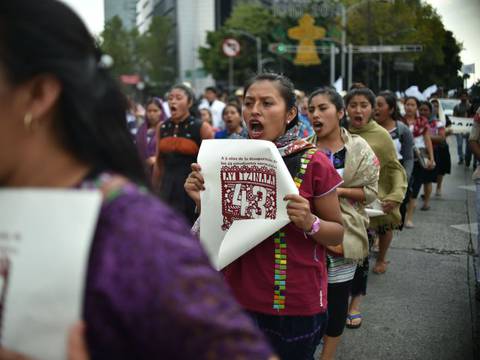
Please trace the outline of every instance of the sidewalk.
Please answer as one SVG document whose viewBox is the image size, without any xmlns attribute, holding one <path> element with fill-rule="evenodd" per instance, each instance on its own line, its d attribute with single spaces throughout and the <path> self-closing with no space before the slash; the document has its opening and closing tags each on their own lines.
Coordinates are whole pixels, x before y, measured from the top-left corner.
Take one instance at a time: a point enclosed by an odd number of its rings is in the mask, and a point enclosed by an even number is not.
<svg viewBox="0 0 480 360">
<path fill-rule="evenodd" d="M 472 243 L 476 245 L 476 235 L 468 231 L 476 229 L 476 224 L 470 225 L 476 221 L 474 188 L 471 178 L 472 170 L 457 165 L 456 147 L 451 144 L 450 149 L 452 156 L 452 174 L 445 176 L 443 196 L 439 198 L 433 197 L 430 211 L 416 211 L 414 218 L 415 228 L 396 233 L 388 256 L 390 262 L 387 274 L 377 275 L 370 272 L 366 296 L 362 306 L 363 322 L 361 328 L 354 330 L 346 329 L 337 353 L 337 360 L 408 359 L 438 360 L 456 359 L 469 360 L 474 358 L 474 344 L 479 344 L 478 328 L 480 303 L 475 301 L 474 274 L 471 251 Z M 371 258 L 371 268 L 375 260 Z M 478 350 L 475 356 L 480 357 Z"/>
</svg>

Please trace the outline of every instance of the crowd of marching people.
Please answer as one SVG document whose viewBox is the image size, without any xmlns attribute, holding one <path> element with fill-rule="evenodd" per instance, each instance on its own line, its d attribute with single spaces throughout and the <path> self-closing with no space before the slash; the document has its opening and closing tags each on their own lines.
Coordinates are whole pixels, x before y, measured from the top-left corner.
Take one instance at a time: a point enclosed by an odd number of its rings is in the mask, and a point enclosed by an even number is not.
<svg viewBox="0 0 480 360">
<path fill-rule="evenodd" d="M 84 329 L 71 333 L 79 347 L 70 348 L 71 359 L 176 358 L 227 359 L 311 359 L 321 344 L 321 360 L 333 359 L 345 327 L 358 330 L 362 324 L 361 301 L 366 294 L 370 271 L 380 275 L 388 271 L 388 251 L 395 231 L 413 228 L 418 195 L 424 199 L 420 210 L 427 211 L 431 208 L 432 183 L 437 183 L 435 196 L 442 196 L 442 178 L 451 171 L 446 125 L 440 120 L 436 98 L 422 102 L 413 96 L 399 99 L 390 90 L 375 94 L 363 84 L 356 84 L 343 96 L 330 87 L 320 87 L 308 94 L 298 91 L 286 76 L 272 73 L 256 74 L 234 97 L 221 100 L 217 88 L 207 87 L 201 99 L 185 84 L 173 85 L 165 96 L 151 98 L 141 106 L 127 100 L 108 72 L 108 63 L 78 17 L 66 6 L 53 0 L 34 1 L 20 0 L 0 4 L 0 115 L 0 155 L 0 178 L 1 187 L 96 188 L 104 195 L 89 259 L 83 305 Z M 212 268 L 195 234 L 203 210 L 200 195 L 205 183 L 197 157 L 203 139 L 238 139 L 263 139 L 275 144 L 300 193 L 285 196 L 290 223 L 227 266 L 221 275 Z M 0 349 L 0 356 L 15 358 L 7 349 Z M 381 215 L 369 218 L 369 208 L 379 210 Z M 373 265 L 370 261 L 372 248 L 377 248 Z"/>
<path fill-rule="evenodd" d="M 164 100 L 148 100 L 144 118 L 151 124 L 149 108 L 154 101 L 158 102 L 156 108 L 161 114 L 178 111 L 179 104 L 172 101 L 172 92 L 181 89 L 185 98 L 184 115 L 158 120 L 156 139 L 162 139 L 164 128 L 196 123 L 197 132 L 186 136 L 181 132 L 167 136 L 168 141 L 189 141 L 198 139 L 187 161 L 165 166 L 165 158 L 172 156 L 160 146 L 143 159 L 149 173 L 180 171 L 172 177 L 185 184 L 186 192 L 178 185 L 158 194 L 170 205 L 183 212 L 192 223 L 201 212 L 199 191 L 203 190 L 203 179 L 199 165 L 193 165 L 201 140 L 211 138 L 223 139 L 256 138 L 273 141 L 277 146 L 294 178 L 298 177 L 296 165 L 303 158 L 313 170 L 304 175 L 322 179 L 323 188 L 300 188 L 300 195 L 309 202 L 313 217 L 320 220 L 324 230 L 331 221 L 344 225 L 341 244 L 328 244 L 326 235 L 311 238 L 324 247 L 326 275 L 319 268 L 310 276 L 318 282 L 327 281 L 327 290 L 310 285 L 308 290 L 300 287 L 296 291 L 303 299 L 296 307 L 295 300 L 289 298 L 287 310 L 281 311 L 264 305 L 268 298 L 260 289 L 276 288 L 268 276 L 263 285 L 257 277 L 255 285 L 248 281 L 255 273 L 264 272 L 273 243 L 267 241 L 236 261 L 224 271 L 226 281 L 233 290 L 236 299 L 250 314 L 282 358 L 310 358 L 322 337 L 322 359 L 333 359 L 344 328 L 356 329 L 362 325 L 361 301 L 366 292 L 369 269 L 369 255 L 373 248 L 376 254 L 372 272 L 380 275 L 387 271 L 388 263 L 387 253 L 395 230 L 414 228 L 414 212 L 417 207 L 416 201 L 423 187 L 421 211 L 429 211 L 433 183 L 437 184 L 435 196 L 441 196 L 443 176 L 450 173 L 451 163 L 446 126 L 439 118 L 439 104 L 434 94 L 430 101 L 421 101 L 412 96 L 398 99 L 392 91 L 383 91 L 376 95 L 363 84 L 356 83 L 344 97 L 330 87 L 321 87 L 308 95 L 296 89 L 286 77 L 276 74 L 259 74 L 241 89 L 243 95 L 222 101 L 218 99 L 219 89 L 207 87 L 201 99 L 195 101 L 192 91 L 183 85 L 173 87 Z M 308 311 L 309 293 L 327 293 L 327 306 Z M 281 333 L 284 325 L 278 324 L 280 314 L 286 314 L 296 332 Z M 369 206 L 381 209 L 384 215 L 370 218 L 364 209 Z M 283 110 L 284 127 L 272 124 L 279 118 L 272 110 L 276 107 Z M 299 260 L 290 267 L 293 274 L 300 270 L 308 274 L 308 268 Z M 292 224 L 308 232 L 315 224 L 298 222 L 292 217 Z M 286 240 L 293 248 L 297 239 L 294 232 L 286 228 Z M 299 210 L 303 201 L 292 198 L 289 206 Z M 311 322 L 296 325 L 299 316 L 309 316 Z M 332 213 L 337 201 L 342 221 Z M 141 154 L 144 141 L 137 133 L 137 144 Z M 165 180 L 153 176 L 152 184 L 160 184 Z M 328 204 L 330 214 L 322 212 L 325 207 L 319 199 Z M 189 147 L 176 146 L 172 151 L 176 153 Z M 193 203 L 181 202 L 180 198 L 192 198 Z M 328 162 L 337 174 L 324 167 Z M 317 316 L 328 312 L 328 320 Z M 310 219 L 308 211 L 299 218 Z M 296 160 L 289 148 L 295 148 Z M 329 200 L 334 192 L 336 201 Z M 165 194 L 175 194 L 168 199 Z M 301 342 L 292 339 L 303 338 Z"/>
</svg>

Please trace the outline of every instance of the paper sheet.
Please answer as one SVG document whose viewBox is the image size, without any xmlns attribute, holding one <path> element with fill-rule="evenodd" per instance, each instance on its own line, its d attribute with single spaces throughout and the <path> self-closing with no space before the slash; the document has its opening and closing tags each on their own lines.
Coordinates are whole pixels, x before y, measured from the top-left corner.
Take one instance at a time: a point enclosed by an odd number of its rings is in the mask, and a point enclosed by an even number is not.
<svg viewBox="0 0 480 360">
<path fill-rule="evenodd" d="M 375 217 L 385 215 L 384 211 L 383 213 L 383 208 L 381 202 L 377 199 L 370 203 L 365 209 L 366 212 L 369 217 Z"/>
<path fill-rule="evenodd" d="M 0 295 L 1 345 L 10 350 L 22 353 L 35 359 L 62 360 L 66 358 L 67 333 L 70 327 L 81 318 L 85 276 L 89 252 L 101 202 L 101 194 L 96 191 L 66 190 L 0 190 Z"/>
<path fill-rule="evenodd" d="M 200 239 L 214 267 L 219 271 L 290 222 L 286 209 L 287 203 L 282 199 L 288 194 L 298 194 L 298 190 L 276 147 L 272 142 L 261 140 L 203 140 L 198 158 L 205 181 L 206 190 L 201 193 L 201 202 Z"/>
</svg>

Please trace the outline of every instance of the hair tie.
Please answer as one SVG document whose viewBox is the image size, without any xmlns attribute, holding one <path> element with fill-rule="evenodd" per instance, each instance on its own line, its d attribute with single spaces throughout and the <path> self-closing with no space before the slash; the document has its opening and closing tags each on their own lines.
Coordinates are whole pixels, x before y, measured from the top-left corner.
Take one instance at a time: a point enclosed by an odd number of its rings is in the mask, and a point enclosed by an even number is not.
<svg viewBox="0 0 480 360">
<path fill-rule="evenodd" d="M 113 66 L 114 62 L 113 58 L 109 55 L 107 54 L 103 54 L 97 64 L 98 68 L 103 69 L 109 69 Z"/>
</svg>

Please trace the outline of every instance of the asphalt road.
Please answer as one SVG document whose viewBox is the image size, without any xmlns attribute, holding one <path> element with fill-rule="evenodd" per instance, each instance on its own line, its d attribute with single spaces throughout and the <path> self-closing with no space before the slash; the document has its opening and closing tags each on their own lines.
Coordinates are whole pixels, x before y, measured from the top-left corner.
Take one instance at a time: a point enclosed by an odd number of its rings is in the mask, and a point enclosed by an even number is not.
<svg viewBox="0 0 480 360">
<path fill-rule="evenodd" d="M 469 232 L 469 224 L 476 222 L 474 186 L 471 178 L 472 170 L 457 164 L 455 139 L 449 139 L 452 158 L 452 173 L 444 179 L 443 197 L 433 197 L 430 211 L 416 211 L 414 219 L 415 228 L 396 233 L 389 254 L 390 265 L 386 274 L 377 275 L 370 272 L 367 291 L 362 307 L 363 320 L 362 327 L 356 330 L 346 329 L 337 353 L 337 360 L 408 359 L 438 360 L 457 359 L 480 359 L 479 315 L 480 303 L 474 299 L 474 272 L 472 250 L 472 242 L 476 247 L 476 235 Z M 476 231 L 476 224 L 470 226 Z"/>
</svg>

